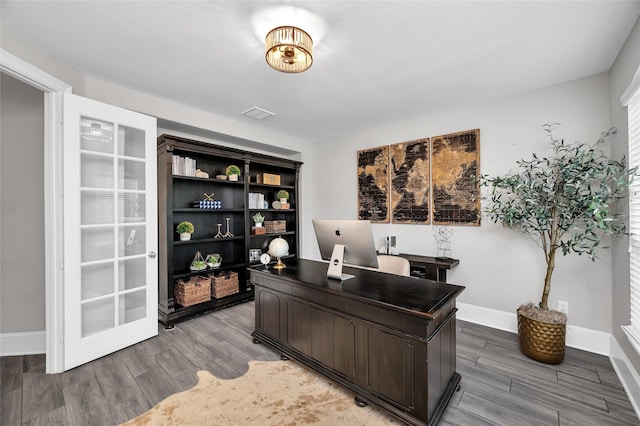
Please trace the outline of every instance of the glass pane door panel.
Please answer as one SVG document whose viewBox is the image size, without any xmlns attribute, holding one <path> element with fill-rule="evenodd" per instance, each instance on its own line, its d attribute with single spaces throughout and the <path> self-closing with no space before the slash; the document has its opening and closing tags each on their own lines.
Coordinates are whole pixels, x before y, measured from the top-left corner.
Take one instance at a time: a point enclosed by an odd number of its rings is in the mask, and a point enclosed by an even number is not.
<svg viewBox="0 0 640 426">
<path fill-rule="evenodd" d="M 145 163 L 138 161 L 124 160 L 120 159 L 118 163 L 118 189 L 135 190 L 145 190 Z"/>
<path fill-rule="evenodd" d="M 86 337 L 92 334 L 114 328 L 115 298 L 113 297 L 109 297 L 107 298 L 82 304 L 81 309 L 81 333 L 82 337 Z"/>
<path fill-rule="evenodd" d="M 81 187 L 90 188 L 98 188 L 113 189 L 114 185 L 113 158 L 82 153 L 81 158 Z"/>
<path fill-rule="evenodd" d="M 119 217 L 118 219 L 119 223 L 144 222 L 145 220 L 145 195 L 138 193 L 118 193 L 119 213 Z"/>
<path fill-rule="evenodd" d="M 142 257 L 137 259 L 121 260 L 119 263 L 119 291 L 122 291 L 146 286 L 146 257 Z"/>
<path fill-rule="evenodd" d="M 157 169 L 156 140 L 157 122 L 155 118 L 136 113 L 65 92 L 61 105 L 64 111 L 62 148 L 57 162 L 60 166 L 64 195 L 60 205 L 53 206 L 65 212 L 61 217 L 63 228 L 63 278 L 64 328 L 63 357 L 55 357 L 63 361 L 66 370 L 141 341 L 157 334 L 157 309 L 158 261 L 149 253 L 157 251 Z"/>
<path fill-rule="evenodd" d="M 114 131 L 114 125 L 111 123 L 86 117 L 80 117 L 80 149 L 84 150 L 114 154 L 114 143 L 113 139 Z"/>
<path fill-rule="evenodd" d="M 119 311 L 119 320 L 120 324 L 129 323 L 146 317 L 146 290 L 143 289 L 138 291 L 122 295 L 120 295 Z"/>
<path fill-rule="evenodd" d="M 146 249 L 146 234 L 144 226 L 121 226 L 119 230 L 119 239 L 118 237 L 119 245 L 118 256 L 121 257 L 144 254 Z"/>
<path fill-rule="evenodd" d="M 140 158 L 145 158 L 145 134 L 144 130 L 134 128 L 120 125 L 118 129 L 118 155 Z"/>
<path fill-rule="evenodd" d="M 81 261 L 85 262 L 109 259 L 114 259 L 114 232 L 113 228 L 91 228 L 89 229 L 82 229 L 81 234 Z"/>
<path fill-rule="evenodd" d="M 114 223 L 114 196 L 113 192 L 109 191 L 91 192 L 93 191 L 82 191 L 81 196 L 81 225 L 100 224 L 110 224 Z"/>
<path fill-rule="evenodd" d="M 114 291 L 114 263 L 112 262 L 95 265 L 85 265 L 82 267 L 81 298 L 83 301 L 89 299 L 113 293 Z"/>
</svg>

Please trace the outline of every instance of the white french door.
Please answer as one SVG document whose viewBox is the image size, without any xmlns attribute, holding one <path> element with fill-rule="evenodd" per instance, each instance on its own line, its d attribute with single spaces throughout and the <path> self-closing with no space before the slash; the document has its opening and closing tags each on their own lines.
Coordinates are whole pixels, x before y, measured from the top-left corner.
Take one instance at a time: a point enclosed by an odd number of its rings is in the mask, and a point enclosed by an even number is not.
<svg viewBox="0 0 640 426">
<path fill-rule="evenodd" d="M 64 188 L 63 192 L 64 222 L 64 369 L 67 370 L 141 341 L 157 334 L 157 188 L 156 119 L 145 115 L 70 94 L 64 94 L 64 144 L 63 165 Z"/>
</svg>

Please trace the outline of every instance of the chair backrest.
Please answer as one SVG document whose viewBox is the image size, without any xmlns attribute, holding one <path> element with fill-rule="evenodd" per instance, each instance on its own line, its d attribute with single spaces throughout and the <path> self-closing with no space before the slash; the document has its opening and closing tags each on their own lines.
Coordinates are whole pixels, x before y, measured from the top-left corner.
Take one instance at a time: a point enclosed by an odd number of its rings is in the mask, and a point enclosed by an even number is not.
<svg viewBox="0 0 640 426">
<path fill-rule="evenodd" d="M 377 255 L 378 265 L 378 269 L 379 271 L 393 274 L 406 276 L 410 276 L 410 263 L 407 259 L 397 255 Z"/>
</svg>

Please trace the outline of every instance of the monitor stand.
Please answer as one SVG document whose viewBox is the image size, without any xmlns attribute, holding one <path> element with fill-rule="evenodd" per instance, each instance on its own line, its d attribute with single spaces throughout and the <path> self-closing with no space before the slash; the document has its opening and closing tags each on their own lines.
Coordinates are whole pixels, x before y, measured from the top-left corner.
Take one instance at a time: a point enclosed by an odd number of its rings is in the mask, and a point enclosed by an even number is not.
<svg viewBox="0 0 640 426">
<path fill-rule="evenodd" d="M 329 265 L 327 273 L 327 278 L 334 279 L 343 281 L 354 277 L 354 275 L 346 274 L 342 273 L 343 262 L 344 254 L 344 245 L 339 244 L 335 244 L 334 247 Z"/>
</svg>

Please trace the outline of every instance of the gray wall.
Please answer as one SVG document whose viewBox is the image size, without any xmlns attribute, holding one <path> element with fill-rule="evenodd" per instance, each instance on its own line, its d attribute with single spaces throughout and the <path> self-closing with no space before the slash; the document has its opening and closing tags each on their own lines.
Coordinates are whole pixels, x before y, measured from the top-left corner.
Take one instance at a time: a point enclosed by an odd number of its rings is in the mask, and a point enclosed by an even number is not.
<svg viewBox="0 0 640 426">
<path fill-rule="evenodd" d="M 45 290 L 43 188 L 44 176 L 44 115 L 43 92 L 1 73 L 0 88 L 0 258 L 0 333 L 45 331 Z"/>
<path fill-rule="evenodd" d="M 304 166 L 306 191 L 312 187 L 314 202 L 303 205 L 303 210 L 318 218 L 339 218 L 356 219 L 357 213 L 356 154 L 358 150 L 476 128 L 480 129 L 481 173 L 495 176 L 507 172 L 520 158 L 530 158 L 533 152 L 548 153 L 548 140 L 541 126 L 546 123 L 562 123 L 556 134 L 569 140 L 595 141 L 601 132 L 610 128 L 609 77 L 606 73 L 474 106 L 424 116 L 315 144 Z M 511 313 L 522 303 L 540 301 L 545 270 L 544 258 L 539 247 L 516 231 L 485 221 L 479 226 L 455 226 L 452 240 L 453 257 L 460 259 L 460 265 L 448 273 L 448 282 L 467 286 L 458 301 Z M 602 250 L 598 262 L 592 262 L 585 256 L 560 256 L 556 261 L 549 303 L 556 308 L 558 300 L 569 301 L 569 324 L 605 332 L 611 332 L 611 250 Z M 377 247 L 382 246 L 384 235 L 396 235 L 400 252 L 430 255 L 437 253 L 432 225 L 373 224 Z M 303 222 L 303 256 L 319 259 L 310 219 L 308 215 Z"/>
<path fill-rule="evenodd" d="M 611 122 L 618 130 L 615 143 L 611 150 L 619 156 L 628 154 L 628 124 L 627 109 L 621 105 L 620 97 L 629 86 L 635 74 L 640 68 L 640 19 L 635 26 L 618 56 L 610 72 L 610 86 Z M 612 332 L 617 341 L 636 370 L 640 375 L 640 355 L 632 348 L 620 326 L 629 324 L 630 312 L 629 262 L 628 245 L 628 238 L 622 238 L 614 242 L 614 261 L 612 271 L 613 280 L 612 299 L 614 307 L 612 321 L 613 325 Z M 627 210 L 627 206 L 625 202 L 622 206 Z"/>
<path fill-rule="evenodd" d="M 295 147 L 303 153 L 302 190 L 304 197 L 302 244 L 302 254 L 308 257 L 318 257 L 311 221 L 312 217 L 356 217 L 355 154 L 357 150 L 473 128 L 481 128 L 481 169 L 483 173 L 498 174 L 507 171 L 516 160 L 544 149 L 547 139 L 539 126 L 548 122 L 561 121 L 560 135 L 569 139 L 578 138 L 590 141 L 613 123 L 621 130 L 612 147 L 616 156 L 627 148 L 618 146 L 625 128 L 626 113 L 615 103 L 620 86 L 625 88 L 637 65 L 640 52 L 639 32 L 637 25 L 611 71 L 611 82 L 608 73 L 476 106 L 411 119 L 311 146 L 301 143 Z M 544 262 L 533 244 L 501 226 L 486 223 L 481 227 L 456 227 L 453 239 L 453 255 L 461 259 L 461 265 L 450 274 L 450 281 L 467 285 L 460 301 L 510 312 L 521 302 L 538 299 L 540 295 Z M 625 258 L 626 242 L 614 241 L 614 251 L 602 252 L 599 262 L 593 263 L 581 257 L 559 258 L 552 289 L 552 306 L 559 300 L 569 300 L 570 324 L 615 333 L 619 342 L 625 339 L 617 326 L 628 321 L 628 279 L 623 275 L 629 264 Z M 205 113 L 196 114 L 190 109 L 78 74 L 75 70 L 57 64 L 49 57 L 16 40 L 4 36 L 3 47 L 73 85 L 75 93 L 178 122 L 218 130 L 224 126 Z M 436 251 L 431 227 L 414 225 L 375 225 L 374 229 L 379 245 L 385 235 L 397 235 L 402 251 L 429 254 Z M 274 137 L 265 137 L 264 142 L 277 144 Z M 297 141 L 287 140 L 286 147 L 292 148 Z M 616 259 L 612 268 L 612 254 Z"/>
</svg>

